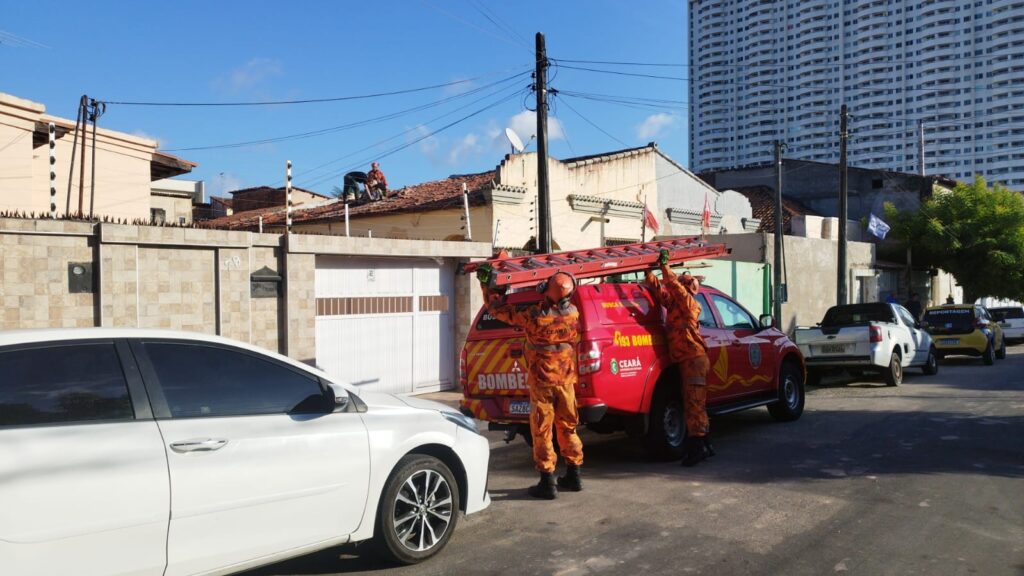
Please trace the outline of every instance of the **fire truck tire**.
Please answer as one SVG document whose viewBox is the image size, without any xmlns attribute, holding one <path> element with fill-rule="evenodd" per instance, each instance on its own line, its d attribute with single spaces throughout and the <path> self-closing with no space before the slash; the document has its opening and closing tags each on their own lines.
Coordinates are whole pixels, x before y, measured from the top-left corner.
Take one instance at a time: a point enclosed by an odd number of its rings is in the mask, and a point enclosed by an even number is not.
<svg viewBox="0 0 1024 576">
<path fill-rule="evenodd" d="M 417 454 L 410 454 L 400 459 L 383 490 L 379 506 L 375 544 L 379 555 L 395 562 L 408 565 L 423 561 L 433 556 L 445 547 L 456 527 L 460 508 L 458 484 L 449 468 L 440 460 L 432 456 Z M 419 506 L 420 513 L 409 503 L 414 500 Z M 412 487 L 419 488 L 413 492 Z"/>
<path fill-rule="evenodd" d="M 768 405 L 768 410 L 772 417 L 779 421 L 794 421 L 800 418 L 804 409 L 805 401 L 805 388 L 803 380 L 803 372 L 797 362 L 790 360 L 783 363 L 779 373 L 778 396 L 778 401 Z"/>
<path fill-rule="evenodd" d="M 669 460 L 682 458 L 684 450 L 684 442 L 686 435 L 683 403 L 678 393 L 674 393 L 673 387 L 663 381 L 655 390 L 648 416 L 648 423 L 647 430 L 643 437 L 643 443 L 648 454 L 651 458 L 659 460 Z"/>
</svg>

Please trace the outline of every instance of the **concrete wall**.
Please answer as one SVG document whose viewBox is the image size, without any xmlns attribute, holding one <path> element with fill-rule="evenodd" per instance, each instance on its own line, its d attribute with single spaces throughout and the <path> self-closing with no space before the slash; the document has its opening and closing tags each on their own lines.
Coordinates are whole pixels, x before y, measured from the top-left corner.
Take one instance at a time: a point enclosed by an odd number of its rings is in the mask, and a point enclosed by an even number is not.
<svg viewBox="0 0 1024 576">
<path fill-rule="evenodd" d="M 189 197 L 176 196 L 157 194 L 152 194 L 150 198 L 150 209 L 164 209 L 165 217 L 165 222 L 169 224 L 191 224 L 192 220 L 192 199 Z M 184 221 L 180 220 L 184 217 Z"/>
<path fill-rule="evenodd" d="M 798 325 L 812 325 L 820 321 L 829 307 L 835 305 L 837 292 L 837 263 L 838 241 L 784 236 L 784 255 L 785 265 L 783 278 L 788 288 L 788 301 L 782 305 L 782 326 L 785 331 L 790 332 Z M 709 236 L 709 241 L 726 243 L 732 249 L 732 253 L 723 259 L 771 264 L 774 253 L 774 239 L 772 235 L 757 234 Z M 862 279 L 874 278 L 875 246 L 869 243 L 848 242 L 847 258 L 849 273 L 847 280 L 847 292 L 853 303 L 862 283 L 870 293 L 870 283 Z M 878 301 L 877 286 L 873 295 L 869 293 L 864 301 Z"/>
<path fill-rule="evenodd" d="M 0 330 L 66 327 L 139 327 L 178 329 L 220 335 L 248 342 L 309 362 L 315 361 L 315 261 L 318 254 L 376 257 L 433 257 L 459 261 L 490 256 L 490 245 L 481 243 L 354 238 L 330 236 L 261 234 L 201 229 L 86 223 L 44 219 L 39 220 L 0 218 L 0 300 L 4 311 L 0 319 Z M 458 276 L 455 295 L 456 337 L 462 339 L 481 303 L 470 276 Z M 282 298 L 250 298 L 250 274 L 266 266 L 285 278 Z M 70 293 L 68 264 L 84 264 L 93 266 L 94 290 L 90 293 Z"/>
<path fill-rule="evenodd" d="M 717 225 L 712 232 L 744 233 L 744 221 L 752 217 L 752 208 L 749 201 L 744 196 L 732 191 L 721 192 L 659 153 L 654 155 L 657 182 L 658 202 L 656 208 L 652 206 L 661 225 L 660 235 L 694 235 L 702 232 L 698 216 L 704 211 L 705 199 Z M 685 211 L 692 212 L 697 221 L 691 222 L 670 221 L 668 214 L 669 209 L 676 211 Z"/>
</svg>

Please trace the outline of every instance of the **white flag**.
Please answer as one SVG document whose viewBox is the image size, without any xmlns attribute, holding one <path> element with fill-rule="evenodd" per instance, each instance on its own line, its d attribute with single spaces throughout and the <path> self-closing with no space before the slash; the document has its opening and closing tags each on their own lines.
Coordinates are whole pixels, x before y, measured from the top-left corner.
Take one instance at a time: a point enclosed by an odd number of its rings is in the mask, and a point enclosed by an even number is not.
<svg viewBox="0 0 1024 576">
<path fill-rule="evenodd" d="M 891 227 L 872 213 L 870 216 L 868 227 L 868 231 L 875 236 L 881 239 L 884 239 Z"/>
</svg>

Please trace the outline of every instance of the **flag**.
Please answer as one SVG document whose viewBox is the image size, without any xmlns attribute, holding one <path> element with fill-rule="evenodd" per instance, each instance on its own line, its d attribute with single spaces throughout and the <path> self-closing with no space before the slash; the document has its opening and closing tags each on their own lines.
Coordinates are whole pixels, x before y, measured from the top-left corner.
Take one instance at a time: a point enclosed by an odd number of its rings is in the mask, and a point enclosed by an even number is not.
<svg viewBox="0 0 1024 576">
<path fill-rule="evenodd" d="M 872 234 L 880 239 L 884 239 L 891 227 L 871 212 L 868 227 L 868 231 Z"/>
<path fill-rule="evenodd" d="M 653 213 L 644 204 L 644 220 L 646 227 L 651 228 L 656 234 L 659 230 L 659 225 L 657 219 Z"/>
<path fill-rule="evenodd" d="M 711 214 L 708 199 L 707 192 L 705 195 L 705 201 L 701 219 L 702 233 L 707 233 L 711 226 Z"/>
</svg>

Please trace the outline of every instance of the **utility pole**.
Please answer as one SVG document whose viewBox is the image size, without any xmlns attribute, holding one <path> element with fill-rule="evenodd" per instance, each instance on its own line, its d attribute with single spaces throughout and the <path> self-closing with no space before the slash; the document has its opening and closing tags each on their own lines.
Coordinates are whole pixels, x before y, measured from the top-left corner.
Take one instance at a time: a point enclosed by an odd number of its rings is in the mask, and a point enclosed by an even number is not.
<svg viewBox="0 0 1024 576">
<path fill-rule="evenodd" d="M 548 178 L 548 150 L 547 117 L 548 111 L 547 98 L 546 75 L 549 64 L 546 53 L 544 33 L 538 32 L 536 36 L 536 60 L 535 81 L 538 161 L 538 233 L 536 239 L 536 253 L 552 253 L 552 244 L 549 183 Z"/>
<path fill-rule="evenodd" d="M 840 181 L 838 248 L 837 287 L 837 305 L 847 304 L 847 246 L 848 192 L 847 144 L 848 134 L 848 111 L 847 104 L 842 104 L 840 113 L 839 170 Z"/>
<path fill-rule="evenodd" d="M 923 119 L 918 120 L 917 141 L 918 175 L 925 176 L 925 136 L 924 123 Z"/>
<path fill-rule="evenodd" d="M 782 282 L 782 251 L 784 239 L 783 234 L 782 182 L 783 170 L 783 151 L 785 144 L 780 140 L 776 140 L 775 145 L 776 181 L 774 217 L 775 221 L 774 236 L 774 248 L 773 281 L 774 286 L 773 297 L 773 315 L 776 328 L 781 329 L 781 306 L 785 298 L 785 287 Z"/>
<path fill-rule="evenodd" d="M 87 125 L 88 119 L 87 115 L 88 105 L 88 99 L 86 95 L 82 95 L 80 103 L 80 108 L 82 112 L 81 149 L 80 154 L 80 167 L 78 210 L 79 217 L 84 216 L 84 188 L 85 166 L 86 138 L 88 130 Z"/>
</svg>

